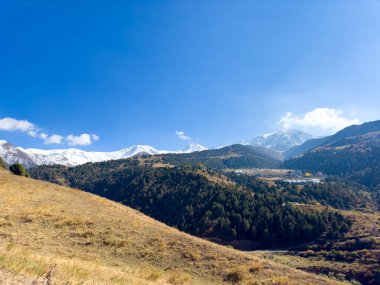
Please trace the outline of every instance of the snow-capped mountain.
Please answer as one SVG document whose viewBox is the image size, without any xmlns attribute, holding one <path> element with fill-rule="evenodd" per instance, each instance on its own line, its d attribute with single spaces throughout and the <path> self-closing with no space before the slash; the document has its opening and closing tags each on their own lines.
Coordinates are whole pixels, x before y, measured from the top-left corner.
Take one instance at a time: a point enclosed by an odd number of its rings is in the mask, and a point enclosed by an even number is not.
<svg viewBox="0 0 380 285">
<path fill-rule="evenodd" d="M 31 166 L 35 165 L 35 164 L 32 158 L 26 153 L 4 140 L 0 140 L 0 156 L 6 163 L 10 164 L 17 163 L 21 163 L 26 166 Z"/>
<path fill-rule="evenodd" d="M 312 135 L 298 130 L 294 130 L 290 129 L 291 130 L 285 130 L 278 132 L 267 134 L 260 135 L 248 142 L 248 144 L 256 146 L 260 146 L 272 149 L 278 151 L 283 152 L 295 146 L 303 144 L 304 142 L 308 140 L 316 137 Z"/>
<path fill-rule="evenodd" d="M 199 144 L 193 143 L 191 143 L 188 147 L 183 150 L 182 153 L 189 153 L 199 151 L 207 150 L 207 148 Z"/>
<path fill-rule="evenodd" d="M 54 149 L 50 150 L 32 149 L 33 148 L 25 149 L 20 147 L 16 147 L 5 141 L 0 141 L 0 157 L 2 157 L 6 163 L 10 164 L 19 162 L 28 167 L 32 167 L 38 165 L 49 165 L 56 164 L 68 166 L 74 166 L 91 162 L 96 162 L 126 158 L 134 156 L 138 154 L 148 154 L 152 155 L 170 153 L 188 153 L 196 151 L 206 150 L 206 148 L 198 144 L 190 144 L 189 147 L 181 151 L 174 151 L 158 150 L 148 145 L 135 145 L 127 148 L 112 152 L 91 152 L 73 148 L 67 149 Z"/>
</svg>

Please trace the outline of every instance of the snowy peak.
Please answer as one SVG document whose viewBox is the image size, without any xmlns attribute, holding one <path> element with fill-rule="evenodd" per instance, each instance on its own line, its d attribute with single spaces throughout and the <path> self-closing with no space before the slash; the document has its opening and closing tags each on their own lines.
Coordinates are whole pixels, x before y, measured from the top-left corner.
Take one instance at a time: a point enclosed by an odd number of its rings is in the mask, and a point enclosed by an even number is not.
<svg viewBox="0 0 380 285">
<path fill-rule="evenodd" d="M 91 152 L 73 148 L 67 149 L 54 149 L 50 150 L 32 149 L 33 148 L 25 149 L 20 147 L 16 147 L 3 140 L 0 140 L 0 157 L 2 157 L 6 163 L 10 164 L 17 163 L 21 163 L 27 167 L 32 167 L 38 165 L 51 165 L 56 164 L 68 166 L 75 166 L 91 162 L 97 162 L 128 158 L 140 154 L 146 154 L 153 155 L 169 153 L 190 153 L 190 152 L 206 150 L 206 148 L 198 144 L 190 144 L 189 147 L 181 151 L 174 151 L 158 150 L 148 145 L 135 145 L 127 148 L 112 152 Z"/>
<path fill-rule="evenodd" d="M 134 146 L 114 152 L 113 153 L 115 157 L 123 158 L 127 158 L 136 155 L 140 153 L 150 154 L 151 155 L 164 153 L 166 151 L 161 151 L 154 148 L 148 145 L 134 145 Z"/>
<path fill-rule="evenodd" d="M 315 136 L 309 134 L 298 130 L 288 129 L 290 130 L 285 130 L 278 132 L 267 134 L 260 135 L 253 139 L 249 143 L 250 145 L 266 147 L 278 151 L 283 152 L 295 146 L 303 144 L 306 141 L 310 139 L 315 138 Z"/>
<path fill-rule="evenodd" d="M 13 145 L 1 139 L 0 144 L 0 156 L 7 164 L 20 163 L 28 167 L 31 167 L 36 165 L 33 160 L 29 155 Z"/>
<path fill-rule="evenodd" d="M 191 144 L 181 152 L 185 153 L 189 153 L 197 151 L 202 151 L 207 150 L 207 148 L 199 144 L 193 143 L 191 143 Z"/>
</svg>

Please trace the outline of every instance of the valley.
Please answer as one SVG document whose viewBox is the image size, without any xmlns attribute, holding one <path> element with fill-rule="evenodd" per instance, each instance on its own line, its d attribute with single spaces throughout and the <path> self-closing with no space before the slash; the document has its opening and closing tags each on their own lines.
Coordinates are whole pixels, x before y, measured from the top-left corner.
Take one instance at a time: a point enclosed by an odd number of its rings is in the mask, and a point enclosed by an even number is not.
<svg viewBox="0 0 380 285">
<path fill-rule="evenodd" d="M 1 0 L 0 8 L 0 285 L 380 285 L 380 1 L 303 0 L 289 1 L 271 0 L 97 1 Z"/>
<path fill-rule="evenodd" d="M 91 194 L 60 186 L 27 178 L 17 177 L 0 169 L 1 219 L 0 267 L 9 272 L 7 279 L 12 279 L 12 276 L 25 276 L 17 279 L 29 285 L 28 280 L 36 280 L 37 284 L 42 284 L 43 280 L 50 271 L 53 284 L 81 284 L 85 282 L 92 284 L 211 284 L 251 282 L 258 284 L 332 284 L 342 284 L 327 278 L 307 273 L 252 255 L 221 246 L 196 238 L 164 225 L 132 209 Z"/>
<path fill-rule="evenodd" d="M 111 277 L 115 264 L 123 270 L 121 283 L 141 284 L 207 284 L 225 282 L 235 284 L 278 284 L 303 284 L 291 276 L 265 274 L 266 263 L 322 275 L 323 282 L 349 282 L 353 284 L 377 284 L 379 275 L 380 229 L 379 196 L 376 176 L 363 182 L 355 171 L 364 166 L 350 167 L 350 172 L 345 171 L 343 158 L 350 161 L 359 151 L 369 173 L 377 168 L 377 133 L 364 133 L 355 127 L 358 137 L 343 137 L 308 152 L 300 157 L 284 161 L 278 152 L 258 146 L 232 145 L 224 148 L 183 153 L 160 153 L 150 154 L 143 152 L 129 158 L 82 164 L 72 167 L 65 165 L 44 165 L 28 168 L 27 173 L 33 178 L 57 184 L 61 186 L 15 176 L 2 170 L 2 189 L 24 189 L 30 195 L 37 195 L 31 204 L 17 196 L 4 203 L 4 207 L 15 199 L 26 204 L 25 213 L 10 220 L 10 208 L 3 210 L 1 230 L 17 224 L 17 229 L 2 232 L 4 260 L 2 267 L 28 278 L 37 272 L 49 272 L 45 257 L 45 243 L 53 245 L 52 250 L 59 252 L 59 260 L 65 264 L 72 258 L 79 258 L 76 262 L 85 264 L 79 270 L 87 277 L 73 277 L 61 268 L 55 277 L 61 280 L 65 276 L 74 284 L 94 274 L 87 268 L 102 267 L 101 275 L 105 282 Z M 39 252 L 40 269 L 14 269 L 8 259 L 23 250 L 17 245 L 26 245 L 28 250 Z M 323 168 L 307 166 L 304 160 L 317 162 L 321 159 L 308 158 L 328 150 Z M 52 234 L 37 230 L 45 223 L 52 233 L 64 239 L 64 249 L 48 240 L 53 238 Z M 101 221 L 90 221 L 98 216 L 93 211 L 102 212 Z M 45 196 L 52 190 L 58 198 Z M 335 164 L 333 173 L 328 171 L 329 164 Z M 69 215 L 62 207 L 69 202 Z M 146 274 L 141 271 L 141 262 L 145 263 Z M 186 241 L 177 246 L 177 235 L 179 240 Z M 69 194 L 83 198 L 74 200 Z M 90 194 L 64 187 L 80 189 Z M 115 201 L 104 200 L 93 194 Z M 107 205 L 107 211 L 98 201 Z M 41 188 L 50 190 L 40 193 Z M 305 166 L 298 166 L 300 160 Z M 15 203 L 11 208 L 19 208 Z M 34 257 L 28 255 L 35 264 Z M 102 258 L 108 262 L 99 262 Z"/>
</svg>

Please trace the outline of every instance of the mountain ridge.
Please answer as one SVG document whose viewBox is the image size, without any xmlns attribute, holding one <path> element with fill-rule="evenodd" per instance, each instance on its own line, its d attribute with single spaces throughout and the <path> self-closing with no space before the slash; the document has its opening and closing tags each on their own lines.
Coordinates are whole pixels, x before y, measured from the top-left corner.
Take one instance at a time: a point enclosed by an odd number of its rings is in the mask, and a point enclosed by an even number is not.
<svg viewBox="0 0 380 285">
<path fill-rule="evenodd" d="M 294 147 L 288 150 L 284 154 L 286 159 L 288 159 L 296 157 L 306 153 L 314 149 L 333 142 L 353 136 L 357 136 L 367 134 L 365 133 L 375 132 L 380 130 L 380 120 L 375 120 L 377 121 L 367 122 L 362 124 L 349 126 L 337 132 L 336 134 L 322 138 L 317 138 L 309 140 L 302 144 Z"/>
<path fill-rule="evenodd" d="M 258 146 L 254 146 L 237 144 L 232 145 L 216 149 L 187 153 L 178 154 L 174 153 L 163 154 L 158 156 L 162 161 L 164 163 L 179 166 L 177 165 L 189 164 L 195 166 L 201 163 L 210 168 L 218 169 L 229 168 L 277 168 L 281 166 L 282 162 L 282 154 L 274 150 Z"/>
<path fill-rule="evenodd" d="M 284 130 L 277 132 L 264 134 L 256 137 L 247 143 L 247 144 L 255 146 L 260 146 L 271 149 L 281 152 L 284 152 L 291 148 L 295 146 L 300 145 L 309 140 L 316 137 L 312 135 L 302 131 L 294 129 L 287 129 L 289 130 Z"/>
<path fill-rule="evenodd" d="M 62 149 L 54 149 L 46 150 L 31 148 L 27 148 L 17 147 L 4 140 L 0 140 L 0 157 L 2 157 L 7 164 L 21 163 L 27 167 L 31 167 L 39 165 L 50 165 L 55 164 L 67 166 L 75 166 L 91 162 L 98 162 L 117 159 L 122 159 L 132 157 L 138 154 L 147 154 L 151 155 L 173 153 L 190 153 L 192 152 L 205 150 L 208 149 L 199 144 L 192 143 L 186 148 L 182 150 L 171 151 L 165 150 L 158 150 L 151 146 L 147 145 L 134 145 L 130 147 L 115 151 L 107 152 L 98 152 L 86 151 L 74 148 Z"/>
<path fill-rule="evenodd" d="M 289 159 L 285 161 L 284 167 L 304 170 L 319 171 L 331 175 L 338 175 L 369 187 L 373 189 L 380 187 L 380 166 L 380 121 L 376 121 L 360 125 L 349 127 L 321 141 L 314 142 L 314 147 L 310 149 L 303 154 Z M 310 143 L 306 145 L 310 147 Z"/>
</svg>

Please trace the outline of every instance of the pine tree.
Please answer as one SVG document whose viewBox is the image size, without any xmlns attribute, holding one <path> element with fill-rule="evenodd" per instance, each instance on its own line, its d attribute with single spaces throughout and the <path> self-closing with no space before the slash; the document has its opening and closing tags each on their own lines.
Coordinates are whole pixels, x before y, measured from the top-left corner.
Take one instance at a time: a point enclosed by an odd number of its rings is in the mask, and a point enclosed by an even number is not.
<svg viewBox="0 0 380 285">
<path fill-rule="evenodd" d="M 29 177 L 29 175 L 27 171 L 23 165 L 19 163 L 14 163 L 16 164 L 12 164 L 9 169 L 13 174 L 21 176 Z"/>
</svg>

